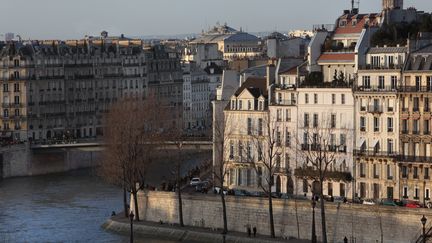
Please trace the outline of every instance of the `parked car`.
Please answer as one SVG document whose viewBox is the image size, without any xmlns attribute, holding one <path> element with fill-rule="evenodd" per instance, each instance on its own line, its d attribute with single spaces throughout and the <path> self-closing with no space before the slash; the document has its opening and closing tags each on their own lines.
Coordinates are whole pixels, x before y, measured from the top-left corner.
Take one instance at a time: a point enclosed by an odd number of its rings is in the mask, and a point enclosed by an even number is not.
<svg viewBox="0 0 432 243">
<path fill-rule="evenodd" d="M 192 178 L 190 182 L 190 186 L 195 186 L 201 182 L 201 179 L 199 178 Z"/>
<path fill-rule="evenodd" d="M 214 190 L 216 194 L 220 194 L 221 190 L 221 188 L 216 186 L 215 188 L 214 186 Z M 223 188 L 223 192 L 225 196 L 226 195 L 228 194 L 228 190 L 225 188 Z"/>
<path fill-rule="evenodd" d="M 374 200 L 372 199 L 364 199 L 362 204 L 367 205 L 375 205 L 376 204 Z"/>
<path fill-rule="evenodd" d="M 411 208 L 420 208 L 422 207 L 419 202 L 410 200 L 405 200 L 404 203 L 404 207 Z"/>
<path fill-rule="evenodd" d="M 347 201 L 348 200 L 344 197 L 338 196 L 334 197 L 333 198 L 333 202 L 336 203 L 346 203 Z"/>
<path fill-rule="evenodd" d="M 203 181 L 198 183 L 197 183 L 195 187 L 195 190 L 198 192 L 203 192 L 203 193 L 207 192 L 210 186 L 210 183 L 207 181 Z"/>
<path fill-rule="evenodd" d="M 394 200 L 390 199 L 381 199 L 381 203 L 380 204 L 384 206 L 398 206 Z"/>
<path fill-rule="evenodd" d="M 266 197 L 266 193 L 262 191 L 252 191 L 254 192 L 249 192 L 249 196 L 258 197 Z"/>
<path fill-rule="evenodd" d="M 249 194 L 246 190 L 240 189 L 232 189 L 233 193 L 233 195 L 238 196 L 250 196 L 250 192 Z"/>
</svg>

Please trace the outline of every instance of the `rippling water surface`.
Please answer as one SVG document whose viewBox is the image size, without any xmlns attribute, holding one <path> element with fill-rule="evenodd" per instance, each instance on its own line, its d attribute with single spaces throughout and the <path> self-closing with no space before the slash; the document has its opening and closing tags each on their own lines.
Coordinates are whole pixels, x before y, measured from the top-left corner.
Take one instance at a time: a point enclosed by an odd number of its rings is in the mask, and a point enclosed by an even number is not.
<svg viewBox="0 0 432 243">
<path fill-rule="evenodd" d="M 32 177 L 7 179 L 0 182 L 0 242 L 129 242 L 128 237 L 117 235 L 106 231 L 101 228 L 101 224 L 108 218 L 113 210 L 118 211 L 122 208 L 122 193 L 120 189 L 107 184 L 96 177 L 91 170 L 82 170 L 63 174 Z M 137 242 L 154 243 L 170 243 L 166 241 L 147 239 L 137 239 Z"/>
</svg>

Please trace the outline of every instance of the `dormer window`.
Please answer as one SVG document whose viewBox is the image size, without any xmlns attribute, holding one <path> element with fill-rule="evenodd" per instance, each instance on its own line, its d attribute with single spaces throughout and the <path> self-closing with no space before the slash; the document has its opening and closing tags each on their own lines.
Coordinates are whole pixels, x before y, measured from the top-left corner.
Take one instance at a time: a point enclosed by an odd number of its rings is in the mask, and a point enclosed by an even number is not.
<svg viewBox="0 0 432 243">
<path fill-rule="evenodd" d="M 233 100 L 231 102 L 231 110 L 235 110 L 236 106 L 235 107 L 236 102 L 237 101 Z"/>
<path fill-rule="evenodd" d="M 356 26 L 357 24 L 357 20 L 353 20 L 352 22 L 352 26 Z"/>
<path fill-rule="evenodd" d="M 242 110 L 242 100 L 239 100 L 239 102 L 238 109 L 241 110 Z"/>
<path fill-rule="evenodd" d="M 263 101 L 259 101 L 259 110 L 264 110 L 264 102 Z"/>
<path fill-rule="evenodd" d="M 339 26 L 342 27 L 346 26 L 346 21 L 345 20 L 341 20 L 339 23 Z"/>
<path fill-rule="evenodd" d="M 252 110 L 252 103 L 249 99 L 248 104 L 248 110 Z"/>
</svg>

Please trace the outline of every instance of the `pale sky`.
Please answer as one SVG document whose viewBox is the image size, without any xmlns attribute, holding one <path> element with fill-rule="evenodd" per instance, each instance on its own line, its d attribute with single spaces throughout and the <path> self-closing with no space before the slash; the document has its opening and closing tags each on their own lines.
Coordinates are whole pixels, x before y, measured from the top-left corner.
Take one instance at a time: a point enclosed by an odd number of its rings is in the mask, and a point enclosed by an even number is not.
<svg viewBox="0 0 432 243">
<path fill-rule="evenodd" d="M 103 30 L 107 30 L 111 36 L 123 33 L 127 36 L 162 35 L 198 33 L 219 21 L 238 29 L 242 27 L 245 31 L 255 32 L 262 31 L 284 31 L 294 29 L 311 29 L 313 24 L 322 24 L 333 23 L 343 10 L 350 8 L 350 0 L 0 0 L 0 34 L 11 32 L 21 35 L 24 39 L 58 39 L 81 38 L 85 35 L 98 35 Z M 381 0 L 361 0 L 360 7 L 360 13 L 380 12 Z M 432 12 L 432 5 L 431 0 L 405 0 L 405 7 L 414 6 L 419 10 Z"/>
</svg>

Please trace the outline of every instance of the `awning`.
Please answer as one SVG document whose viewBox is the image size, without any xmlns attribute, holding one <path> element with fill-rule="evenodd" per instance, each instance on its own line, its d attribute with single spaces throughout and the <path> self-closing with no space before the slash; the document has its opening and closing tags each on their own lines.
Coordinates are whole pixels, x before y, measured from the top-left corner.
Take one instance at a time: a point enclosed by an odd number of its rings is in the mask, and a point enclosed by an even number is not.
<svg viewBox="0 0 432 243">
<path fill-rule="evenodd" d="M 371 148 L 375 148 L 379 142 L 379 139 L 374 139 L 372 145 L 371 143 Z"/>
<path fill-rule="evenodd" d="M 359 138 L 357 141 L 357 147 L 360 148 L 362 147 L 365 142 L 365 138 Z"/>
</svg>

